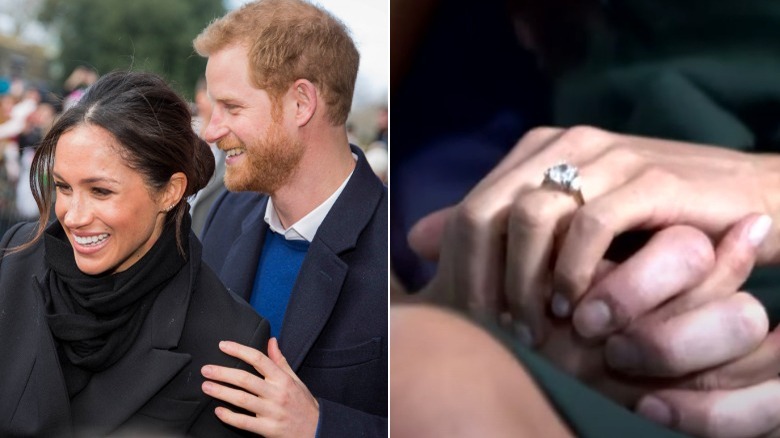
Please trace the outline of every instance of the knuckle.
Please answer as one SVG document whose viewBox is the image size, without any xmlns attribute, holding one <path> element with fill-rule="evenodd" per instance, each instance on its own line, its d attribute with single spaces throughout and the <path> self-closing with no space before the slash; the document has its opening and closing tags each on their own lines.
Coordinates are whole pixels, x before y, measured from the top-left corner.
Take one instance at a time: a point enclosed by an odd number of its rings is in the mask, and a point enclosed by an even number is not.
<svg viewBox="0 0 780 438">
<path fill-rule="evenodd" d="M 255 350 L 251 352 L 249 356 L 250 362 L 256 366 L 261 363 L 263 356 L 259 351 Z"/>
<path fill-rule="evenodd" d="M 645 353 L 641 355 L 649 360 L 647 365 L 652 374 L 663 377 L 677 377 L 686 373 L 686 355 L 681 352 L 680 343 L 676 342 L 674 338 L 667 335 L 656 330 L 642 332 L 642 342 L 638 344 L 642 347 Z"/>
<path fill-rule="evenodd" d="M 575 144 L 589 144 L 599 142 L 605 137 L 606 132 L 592 126 L 584 125 L 577 125 L 566 130 L 562 136 L 562 140 Z"/>
<path fill-rule="evenodd" d="M 667 169 L 654 164 L 652 164 L 645 167 L 640 173 L 640 177 L 645 181 L 647 181 L 652 184 L 651 187 L 671 188 L 679 186 L 680 179 L 678 175 Z"/>
<path fill-rule="evenodd" d="M 614 226 L 611 225 L 611 221 L 607 211 L 599 211 L 589 208 L 587 204 L 574 213 L 567 233 L 571 233 L 575 235 L 587 236 L 596 235 L 615 235 Z"/>
<path fill-rule="evenodd" d="M 280 406 L 284 407 L 290 405 L 291 400 L 290 399 L 290 393 L 288 388 L 284 387 L 284 390 L 280 392 L 277 402 Z"/>
<path fill-rule="evenodd" d="M 641 161 L 638 154 L 642 151 L 624 141 L 616 141 L 611 143 L 605 152 L 611 162 L 613 162 L 623 168 L 632 168 Z"/>
<path fill-rule="evenodd" d="M 698 374 L 692 378 L 692 387 L 697 390 L 710 391 L 732 387 L 731 380 L 718 370 L 714 370 Z"/>
<path fill-rule="evenodd" d="M 518 226 L 534 230 L 547 226 L 556 219 L 556 211 L 554 203 L 534 202 L 536 196 L 530 195 L 521 198 L 512 204 L 510 212 L 510 223 L 514 226 Z"/>
<path fill-rule="evenodd" d="M 237 380 L 238 385 L 243 388 L 247 388 L 251 383 L 252 380 L 250 375 L 247 373 L 241 372 L 238 377 Z"/>
<path fill-rule="evenodd" d="M 534 143 L 534 144 L 547 141 L 549 139 L 553 136 L 561 132 L 561 129 L 547 126 L 539 126 L 541 127 L 536 127 L 528 131 L 522 138 L 520 142 L 523 143 Z"/>
<path fill-rule="evenodd" d="M 748 293 L 740 292 L 733 297 L 737 301 L 740 307 L 738 312 L 736 312 L 734 324 L 738 334 L 742 339 L 749 340 L 756 344 L 762 340 L 768 332 L 769 326 L 768 316 L 765 309 L 757 299 Z"/>
<path fill-rule="evenodd" d="M 566 267 L 556 266 L 554 270 L 554 285 L 556 290 L 565 293 L 569 292 L 575 295 L 579 292 L 587 288 L 591 280 L 591 275 L 587 272 L 579 267 Z"/>
<path fill-rule="evenodd" d="M 461 203 L 456 209 L 455 222 L 457 227 L 462 230 L 470 230 L 484 227 L 490 223 L 490 217 L 486 210 L 472 200 Z"/>
<path fill-rule="evenodd" d="M 680 257 L 682 261 L 691 273 L 703 275 L 711 270 L 715 262 L 715 255 L 710 241 L 705 235 L 697 230 L 686 227 L 680 227 L 677 241 L 684 243 L 684 244 L 677 253 Z"/>
<path fill-rule="evenodd" d="M 253 396 L 245 392 L 241 391 L 237 396 L 239 405 L 243 407 L 249 406 L 253 400 Z"/>
<path fill-rule="evenodd" d="M 236 422 L 235 426 L 241 429 L 246 430 L 251 430 L 252 428 L 252 418 L 245 416 L 238 415 L 233 417 L 235 424 Z"/>
<path fill-rule="evenodd" d="M 728 255 L 722 258 L 722 267 L 729 276 L 740 278 L 746 278 L 751 271 L 755 260 L 754 255 L 748 251 L 743 250 L 739 250 L 731 251 Z"/>
<path fill-rule="evenodd" d="M 715 409 L 715 406 L 710 406 L 710 408 L 705 410 L 703 419 L 706 436 L 718 438 L 728 437 L 732 435 L 736 425 L 743 424 L 745 423 L 745 419 L 738 416 L 730 409 Z"/>
</svg>

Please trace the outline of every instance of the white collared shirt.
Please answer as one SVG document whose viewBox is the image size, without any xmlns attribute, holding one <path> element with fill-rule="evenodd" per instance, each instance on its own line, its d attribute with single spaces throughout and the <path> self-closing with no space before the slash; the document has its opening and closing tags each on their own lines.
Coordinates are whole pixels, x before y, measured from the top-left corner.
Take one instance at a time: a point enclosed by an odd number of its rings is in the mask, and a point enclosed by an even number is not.
<svg viewBox="0 0 780 438">
<path fill-rule="evenodd" d="M 308 242 L 312 241 L 319 227 L 340 195 L 354 172 L 354 168 L 344 181 L 331 196 L 309 213 L 286 229 L 282 225 L 277 213 L 273 205 L 273 200 L 269 197 L 264 218 L 265 222 L 269 224 L 270 229 L 274 232 L 283 235 L 286 240 L 304 240 Z M 357 162 L 358 156 L 353 153 L 353 157 Z"/>
</svg>

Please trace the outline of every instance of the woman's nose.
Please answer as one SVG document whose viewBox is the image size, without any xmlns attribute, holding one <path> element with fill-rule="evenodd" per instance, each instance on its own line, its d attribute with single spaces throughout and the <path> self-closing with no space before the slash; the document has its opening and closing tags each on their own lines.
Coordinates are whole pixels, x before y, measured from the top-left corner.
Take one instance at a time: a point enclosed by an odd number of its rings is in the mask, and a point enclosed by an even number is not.
<svg viewBox="0 0 780 438">
<path fill-rule="evenodd" d="M 65 203 L 65 208 L 66 210 L 63 219 L 63 224 L 69 228 L 77 228 L 87 224 L 92 220 L 92 210 L 88 203 L 76 196 L 71 196 Z M 58 200 L 59 203 L 64 200 Z"/>
</svg>

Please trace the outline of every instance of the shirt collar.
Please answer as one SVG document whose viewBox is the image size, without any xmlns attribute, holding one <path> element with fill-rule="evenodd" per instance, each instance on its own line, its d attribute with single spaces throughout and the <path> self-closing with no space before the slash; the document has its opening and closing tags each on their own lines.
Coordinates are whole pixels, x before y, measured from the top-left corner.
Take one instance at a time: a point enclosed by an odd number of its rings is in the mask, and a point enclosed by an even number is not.
<svg viewBox="0 0 780 438">
<path fill-rule="evenodd" d="M 353 170 L 331 196 L 309 213 L 286 229 L 282 225 L 277 213 L 273 205 L 273 200 L 269 197 L 265 213 L 264 219 L 272 231 L 277 233 L 283 235 L 286 240 L 303 240 L 311 243 L 319 227 L 323 221 L 349 181 L 354 172 L 354 168 Z M 358 156 L 353 153 L 353 157 L 357 162 Z"/>
</svg>

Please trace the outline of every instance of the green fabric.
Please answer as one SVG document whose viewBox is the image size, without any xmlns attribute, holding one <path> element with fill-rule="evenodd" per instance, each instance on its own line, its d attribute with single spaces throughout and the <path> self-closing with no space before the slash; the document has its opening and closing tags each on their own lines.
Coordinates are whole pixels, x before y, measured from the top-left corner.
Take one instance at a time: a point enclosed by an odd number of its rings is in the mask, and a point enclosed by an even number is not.
<svg viewBox="0 0 780 438">
<path fill-rule="evenodd" d="M 587 60 L 583 65 L 556 78 L 554 102 L 554 122 L 562 127 L 585 124 L 623 133 L 717 145 L 740 150 L 777 153 L 780 149 L 780 2 L 771 0 L 615 0 L 608 2 L 606 25 L 592 26 Z M 756 270 L 745 287 L 767 306 L 773 328 L 780 320 L 780 268 L 773 267 Z"/>
<path fill-rule="evenodd" d="M 681 438 L 685 436 L 645 419 L 618 405 L 557 368 L 545 359 L 528 349 L 506 332 L 489 323 L 484 325 L 516 355 L 526 370 L 544 393 L 557 412 L 576 436 L 587 438 Z"/>
<path fill-rule="evenodd" d="M 613 0 L 605 9 L 605 24 L 591 25 L 586 62 L 555 79 L 554 120 L 561 125 L 590 124 L 614 131 L 709 143 L 747 149 L 759 148 L 776 151 L 780 142 L 780 3 L 775 0 L 747 0 L 736 2 L 729 0 Z"/>
</svg>

